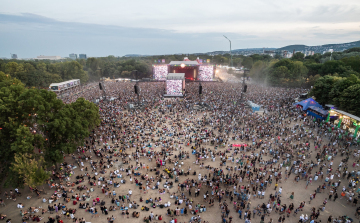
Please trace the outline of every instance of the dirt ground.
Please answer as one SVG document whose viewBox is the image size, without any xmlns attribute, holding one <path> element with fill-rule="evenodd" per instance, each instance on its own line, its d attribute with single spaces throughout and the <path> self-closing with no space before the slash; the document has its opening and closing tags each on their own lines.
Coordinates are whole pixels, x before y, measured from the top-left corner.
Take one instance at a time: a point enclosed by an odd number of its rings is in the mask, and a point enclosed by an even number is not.
<svg viewBox="0 0 360 223">
<path fill-rule="evenodd" d="M 283 188 L 282 195 L 282 203 L 288 204 L 293 203 L 297 208 L 301 201 L 307 201 L 303 211 L 299 213 L 295 216 L 291 214 L 290 218 L 286 218 L 285 222 L 298 222 L 300 214 L 306 214 L 310 215 L 310 209 L 315 206 L 317 209 L 328 196 L 328 189 L 322 193 L 318 194 L 314 200 L 309 205 L 309 196 L 323 181 L 319 180 L 314 182 L 305 189 L 307 183 L 302 180 L 297 183 L 293 182 L 294 173 L 289 180 L 278 185 Z M 44 196 L 47 200 L 55 190 L 50 188 L 46 185 L 44 185 L 47 194 L 37 198 L 34 193 L 31 193 L 29 189 L 20 189 L 22 196 L 18 197 L 16 201 L 8 200 L 4 197 L 4 191 L 10 189 L 2 189 L 1 194 L 1 198 L 6 200 L 6 207 L 0 207 L 0 213 L 5 214 L 14 222 L 22 222 L 20 211 L 17 207 L 17 203 L 23 203 L 25 206 L 23 210 L 27 209 L 31 206 L 47 208 L 48 204 L 41 201 Z M 160 222 L 169 222 L 172 218 L 166 215 L 166 209 L 152 208 L 148 211 L 141 211 L 139 207 L 136 211 L 140 211 L 140 218 L 134 218 L 124 219 L 119 210 L 109 212 L 109 215 L 100 214 L 100 218 L 92 218 L 91 214 L 86 213 L 84 209 L 80 209 L 71 202 L 65 204 L 70 208 L 77 208 L 77 212 L 75 216 L 78 218 L 84 217 L 87 222 L 98 222 L 103 223 L 107 222 L 107 218 L 113 215 L 117 219 L 113 222 L 120 222 L 124 221 L 133 223 L 142 222 L 144 217 L 149 215 L 151 211 L 155 214 L 162 215 L 164 219 Z M 123 175 L 127 180 L 127 184 L 121 184 L 120 188 L 115 188 L 117 195 L 125 195 L 130 188 L 133 192 L 131 200 L 135 200 L 140 206 L 145 205 L 145 202 L 139 202 L 140 196 L 145 200 L 149 198 L 161 197 L 164 204 L 169 201 L 172 203 L 170 208 L 175 209 L 174 199 L 171 199 L 169 194 L 160 195 L 158 190 L 149 190 L 147 194 L 142 193 L 135 184 L 130 184 L 129 178 Z M 355 211 L 355 207 L 347 204 L 346 200 L 338 198 L 335 202 L 329 201 L 324 212 L 322 212 L 319 218 L 323 222 L 327 222 L 327 218 L 331 215 L 334 217 L 345 215 L 349 216 L 357 221 L 354 215 Z M 199 214 L 203 221 L 214 222 L 221 222 L 221 214 L 217 199 L 213 207 L 208 207 L 208 203 L 203 201 L 203 193 L 207 191 L 211 192 L 211 188 L 203 188 L 201 192 L 200 196 L 195 198 L 193 191 L 191 197 L 195 203 L 206 204 L 207 211 Z M 184 164 L 182 167 L 186 171 L 189 167 L 202 175 L 209 174 L 208 169 L 201 169 L 195 165 L 195 156 L 190 154 L 190 159 L 183 160 Z M 251 198 L 251 211 L 259 204 L 266 203 L 269 199 L 269 195 L 275 193 L 274 186 L 274 182 L 269 189 L 269 186 L 266 191 L 265 199 Z M 108 208 L 112 205 L 110 198 L 105 198 L 105 195 L 101 192 L 101 188 L 94 187 L 95 191 L 90 193 L 93 199 L 98 196 L 105 201 Z M 227 200 L 231 210 L 230 214 L 233 218 L 233 222 L 244 222 L 244 219 L 240 219 L 228 197 L 222 200 Z M 204 160 L 205 166 L 210 165 L 214 167 L 219 167 L 219 158 L 214 162 L 210 159 Z M 267 223 L 272 218 L 273 222 L 277 222 L 279 215 L 273 211 L 270 216 L 266 216 L 265 221 Z M 178 222 L 189 222 L 191 215 L 189 212 L 187 216 L 176 216 Z M 86 173 L 81 171 L 80 168 L 76 168 L 74 176 L 73 174 L 70 180 L 75 181 L 75 176 Z M 55 213 L 51 214 L 48 212 L 41 216 L 44 217 L 41 222 L 46 222 L 49 216 L 55 217 Z M 187 178 L 193 178 L 197 180 L 197 175 L 183 176 L 179 177 L 180 183 Z M 251 217 L 251 223 L 260 222 L 260 216 Z M 338 167 L 341 157 L 336 157 L 334 163 L 334 167 Z M 67 156 L 65 161 L 69 163 L 75 163 L 71 156 Z M 151 164 L 143 158 L 140 161 L 155 167 L 155 160 Z M 295 192 L 294 201 L 289 199 L 291 192 Z M 175 185 L 169 192 L 177 192 L 178 188 Z M 66 222 L 72 222 L 72 219 L 61 218 Z M 235 141 L 230 142 L 237 144 L 247 142 Z M 191 153 L 190 145 L 184 148 Z M 30 200 L 26 199 L 28 195 L 33 196 Z M 147 169 L 141 169 L 140 172 L 145 173 Z M 86 180 L 79 185 L 88 184 Z M 226 164 L 230 166 L 235 166 L 235 163 Z M 210 145 L 206 145 L 207 148 L 214 148 Z M 312 145 L 311 149 L 314 155 L 314 148 Z M 90 167 L 89 162 L 84 165 Z M 243 182 L 242 185 L 247 185 L 247 182 Z M 349 163 L 355 158 L 351 157 Z M 160 147 L 154 149 L 160 151 Z M 150 176 L 155 172 L 149 172 Z M 110 170 L 105 176 L 108 177 Z M 188 196 L 186 189 L 184 193 Z M 185 206 L 184 202 L 180 207 Z M 354 169 L 350 166 L 350 171 Z M 343 184 L 346 185 L 345 178 Z M 164 186 L 160 184 L 160 189 Z M 133 147 L 131 151 L 136 150 Z M 313 161 L 316 158 L 312 157 Z"/>
</svg>

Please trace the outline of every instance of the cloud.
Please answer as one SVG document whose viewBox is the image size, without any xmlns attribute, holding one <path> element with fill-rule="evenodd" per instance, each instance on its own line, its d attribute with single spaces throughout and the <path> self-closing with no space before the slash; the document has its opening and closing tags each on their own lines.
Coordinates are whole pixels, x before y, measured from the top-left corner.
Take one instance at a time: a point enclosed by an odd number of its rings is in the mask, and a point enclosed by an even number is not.
<svg viewBox="0 0 360 223">
<path fill-rule="evenodd" d="M 89 24 L 73 22 L 63 22 L 32 14 L 12 15 L 0 14 L 0 47 L 2 50 L 2 56 L 7 56 L 8 53 L 18 53 L 20 57 L 35 57 L 38 55 L 53 55 L 68 56 L 69 53 L 86 53 L 91 56 L 123 55 L 132 53 L 147 54 L 185 53 L 204 52 L 214 49 L 219 50 L 228 50 L 228 42 L 218 33 L 178 33 L 173 30 L 142 28 L 136 28 L 106 25 Z M 232 36 L 242 39 L 251 39 L 255 36 L 249 35 L 250 36 L 236 34 Z M 224 47 L 214 48 L 215 45 Z"/>
<path fill-rule="evenodd" d="M 65 57 L 70 53 L 85 53 L 89 56 L 102 56 L 113 55 L 120 56 L 134 53 L 139 54 L 156 55 L 178 53 L 200 53 L 220 50 L 224 51 L 229 49 L 229 43 L 223 36 L 224 34 L 232 40 L 232 49 L 248 48 L 279 47 L 292 44 L 316 45 L 333 43 L 329 41 L 344 42 L 359 40 L 360 36 L 357 27 L 358 23 L 340 23 L 334 24 L 317 22 L 296 23 L 286 20 L 279 22 L 275 22 L 269 19 L 269 23 L 257 21 L 243 21 L 239 23 L 236 18 L 229 18 L 229 22 L 224 23 L 220 16 L 215 18 L 211 26 L 205 25 L 210 21 L 202 20 L 194 22 L 190 25 L 186 25 L 192 16 L 184 18 L 184 23 L 179 22 L 168 28 L 160 28 L 168 25 L 161 25 L 157 28 L 140 27 L 136 26 L 132 27 L 118 25 L 85 23 L 78 21 L 63 21 L 32 13 L 10 14 L 0 14 L 0 57 L 8 57 L 9 53 L 16 53 L 22 58 L 35 57 L 39 55 L 57 55 Z M 317 8 L 318 13 L 324 14 L 334 9 L 330 8 Z M 302 9 L 297 12 L 301 17 L 306 12 Z M 277 6 L 269 3 L 269 7 L 275 8 Z M 144 26 L 148 23 L 144 22 Z"/>
</svg>

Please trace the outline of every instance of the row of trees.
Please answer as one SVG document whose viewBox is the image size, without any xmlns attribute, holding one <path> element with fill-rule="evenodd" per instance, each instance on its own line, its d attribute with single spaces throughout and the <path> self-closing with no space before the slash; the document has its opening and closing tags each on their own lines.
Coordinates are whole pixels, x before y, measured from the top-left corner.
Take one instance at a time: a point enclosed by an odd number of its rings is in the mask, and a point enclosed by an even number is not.
<svg viewBox="0 0 360 223">
<path fill-rule="evenodd" d="M 99 58 L 89 58 L 85 61 L 80 61 L 80 63 L 84 63 L 84 69 L 88 74 L 91 81 L 95 81 L 100 80 L 98 79 L 102 77 L 119 78 L 135 78 L 132 73 L 133 70 L 137 70 L 139 75 L 138 78 L 151 77 L 152 73 L 152 64 L 149 59 L 145 60 L 144 59 L 140 60 L 125 58 L 121 58 L 110 56 L 109 57 Z"/>
<path fill-rule="evenodd" d="M 15 78 L 19 80 L 24 84 L 29 87 L 48 88 L 51 83 L 56 83 L 72 79 L 80 79 L 82 83 L 88 82 L 88 77 L 87 73 L 83 70 L 83 66 L 79 62 L 75 61 L 56 62 L 48 61 L 14 61 L 0 60 L 0 71 L 10 75 Z"/>
<path fill-rule="evenodd" d="M 70 104 L 64 104 L 61 100 L 57 99 L 56 94 L 50 91 L 34 88 L 26 88 L 24 84 L 19 80 L 11 77 L 11 75 L 0 71 L 0 158 L 1 168 L 0 180 L 5 182 L 6 185 L 18 186 L 25 185 L 35 187 L 43 183 L 49 176 L 46 168 L 63 161 L 64 156 L 74 152 L 78 146 L 83 145 L 84 138 L 89 136 L 90 132 L 101 123 L 100 122 L 98 107 L 94 104 L 81 98 L 75 102 Z"/>
<path fill-rule="evenodd" d="M 306 81 L 306 77 L 308 70 L 301 61 L 293 61 L 289 59 L 285 59 L 281 60 L 273 60 L 269 62 L 260 60 L 255 63 L 250 71 L 250 76 L 256 81 L 262 83 L 268 84 L 272 86 L 301 87 Z"/>
<path fill-rule="evenodd" d="M 316 99 L 320 104 L 325 104 L 327 103 L 336 105 L 339 108 L 350 113 L 355 115 L 360 116 L 360 79 L 356 75 L 352 74 L 347 77 L 341 77 L 333 75 L 327 75 L 318 79 L 312 89 L 310 93 L 313 97 L 314 95 Z"/>
<path fill-rule="evenodd" d="M 120 58 L 109 56 L 111 57 L 97 58 L 89 58 L 86 60 L 83 59 L 75 61 L 37 61 L 5 60 L 0 60 L 0 71 L 10 75 L 24 83 L 26 87 L 48 88 L 51 83 L 56 83 L 73 79 L 80 79 L 81 83 L 85 83 L 89 81 L 98 81 L 101 77 L 120 78 L 135 78 L 131 72 L 132 70 L 138 70 L 140 75 L 139 78 L 146 77 L 150 77 L 152 72 L 151 67 L 150 59 L 144 60 L 138 60 L 126 58 Z"/>
<path fill-rule="evenodd" d="M 304 54 L 299 52 L 295 53 L 291 59 L 270 59 L 266 57 L 262 58 L 257 55 L 250 56 L 252 57 L 257 59 L 251 66 L 250 74 L 252 78 L 261 83 L 265 83 L 274 86 L 299 87 L 309 87 L 314 85 L 319 78 L 328 75 L 343 77 L 348 77 L 352 74 L 360 78 L 360 48 L 353 48 L 343 52 L 337 52 L 333 54 L 332 59 L 330 59 L 331 54 L 327 53 L 323 55 L 317 54 L 310 56 L 304 57 Z"/>
</svg>

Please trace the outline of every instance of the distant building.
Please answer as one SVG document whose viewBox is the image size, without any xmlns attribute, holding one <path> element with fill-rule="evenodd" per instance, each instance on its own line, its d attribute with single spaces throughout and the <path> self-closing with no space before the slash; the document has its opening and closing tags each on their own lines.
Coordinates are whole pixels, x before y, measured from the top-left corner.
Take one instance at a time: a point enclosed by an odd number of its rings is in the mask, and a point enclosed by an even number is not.
<svg viewBox="0 0 360 223">
<path fill-rule="evenodd" d="M 87 55 L 85 54 L 79 54 L 79 59 L 87 59 Z"/>
<path fill-rule="evenodd" d="M 315 54 L 315 52 L 313 51 L 305 51 L 305 56 L 311 56 Z"/>
<path fill-rule="evenodd" d="M 11 54 L 11 59 L 17 59 L 18 58 L 17 54 Z"/>
<path fill-rule="evenodd" d="M 57 60 L 64 59 L 60 56 L 48 56 L 40 55 L 41 56 L 37 56 L 37 58 L 34 59 L 43 60 Z"/>
<path fill-rule="evenodd" d="M 75 60 L 77 59 L 77 54 L 71 53 L 73 54 L 69 54 L 70 59 Z"/>
<path fill-rule="evenodd" d="M 276 56 L 275 55 L 275 51 L 268 50 L 264 50 L 263 53 L 265 55 L 270 55 L 272 57 Z"/>
</svg>

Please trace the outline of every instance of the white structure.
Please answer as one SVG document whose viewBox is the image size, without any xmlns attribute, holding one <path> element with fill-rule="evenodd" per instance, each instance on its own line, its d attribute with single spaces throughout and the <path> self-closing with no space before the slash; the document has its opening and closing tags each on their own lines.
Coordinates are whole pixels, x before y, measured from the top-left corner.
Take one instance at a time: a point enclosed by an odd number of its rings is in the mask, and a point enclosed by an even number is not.
<svg viewBox="0 0 360 223">
<path fill-rule="evenodd" d="M 167 75 L 166 84 L 166 94 L 163 96 L 166 97 L 183 97 L 184 92 L 185 88 L 185 73 L 171 73 Z"/>
<path fill-rule="evenodd" d="M 57 60 L 64 59 L 60 56 L 48 56 L 40 55 L 41 56 L 37 56 L 37 58 L 34 59 L 43 60 Z"/>
<path fill-rule="evenodd" d="M 50 84 L 49 90 L 58 93 L 63 93 L 70 90 L 71 89 L 73 89 L 79 86 L 80 86 L 80 79 L 75 79 L 71 80 L 59 83 L 54 83 Z"/>
</svg>

